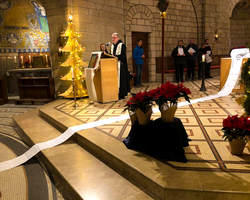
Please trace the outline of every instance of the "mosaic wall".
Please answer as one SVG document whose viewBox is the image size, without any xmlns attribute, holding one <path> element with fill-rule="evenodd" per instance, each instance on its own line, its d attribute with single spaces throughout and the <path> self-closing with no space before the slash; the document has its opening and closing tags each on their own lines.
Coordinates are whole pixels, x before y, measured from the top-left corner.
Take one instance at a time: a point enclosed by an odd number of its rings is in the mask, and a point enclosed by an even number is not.
<svg viewBox="0 0 250 200">
<path fill-rule="evenodd" d="M 49 52 L 49 43 L 50 39 L 49 34 L 49 29 L 48 22 L 45 10 L 41 3 L 35 0 L 0 0 L 0 53 L 19 53 L 44 52 Z"/>
</svg>

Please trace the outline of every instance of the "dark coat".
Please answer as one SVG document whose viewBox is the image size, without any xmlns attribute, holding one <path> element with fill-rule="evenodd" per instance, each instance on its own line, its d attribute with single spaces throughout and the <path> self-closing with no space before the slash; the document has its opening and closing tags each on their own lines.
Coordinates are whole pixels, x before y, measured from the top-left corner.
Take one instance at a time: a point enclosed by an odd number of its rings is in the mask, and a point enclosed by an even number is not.
<svg viewBox="0 0 250 200">
<path fill-rule="evenodd" d="M 211 51 L 211 54 L 209 55 L 212 55 L 212 50 L 210 46 L 211 45 L 208 45 L 205 47 L 206 51 Z"/>
<path fill-rule="evenodd" d="M 115 45 L 114 43 L 114 47 L 113 51 L 114 55 L 115 56 L 117 57 L 120 62 L 121 60 L 120 69 L 120 83 L 119 94 L 119 98 L 123 98 L 128 95 L 127 94 L 129 91 L 130 93 L 130 88 L 129 73 L 127 63 L 126 50 L 126 46 L 123 44 L 122 43 L 121 55 L 115 55 L 118 44 L 123 42 L 120 39 Z"/>
<path fill-rule="evenodd" d="M 186 63 L 186 58 L 187 52 L 185 47 L 183 46 L 181 46 L 183 49 L 185 56 L 178 56 L 177 53 L 178 55 L 178 50 L 179 46 L 175 46 L 177 47 L 173 49 L 175 50 L 173 50 L 171 56 L 172 54 L 172 58 L 173 56 L 175 61 L 175 66 L 178 65 L 185 65 Z"/>
<path fill-rule="evenodd" d="M 196 44 L 190 45 L 190 44 L 186 47 L 187 51 L 188 53 L 188 51 L 191 47 L 196 51 L 193 55 L 189 55 L 189 52 L 187 55 L 187 60 L 196 60 L 197 56 L 199 55 L 199 51 L 197 45 Z"/>
</svg>

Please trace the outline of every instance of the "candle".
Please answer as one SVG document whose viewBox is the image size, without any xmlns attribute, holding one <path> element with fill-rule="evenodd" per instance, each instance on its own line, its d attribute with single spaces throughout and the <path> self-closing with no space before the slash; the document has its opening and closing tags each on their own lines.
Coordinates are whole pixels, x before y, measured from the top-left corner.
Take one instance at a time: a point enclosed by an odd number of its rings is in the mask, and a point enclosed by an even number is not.
<svg viewBox="0 0 250 200">
<path fill-rule="evenodd" d="M 46 65 L 48 62 L 48 58 L 46 54 Z"/>
<path fill-rule="evenodd" d="M 202 62 L 205 62 L 205 55 L 202 55 Z"/>
<path fill-rule="evenodd" d="M 23 56 L 21 56 L 21 62 L 23 65 Z"/>
<path fill-rule="evenodd" d="M 16 56 L 14 56 L 14 63 L 16 64 L 17 63 Z"/>
<path fill-rule="evenodd" d="M 72 78 L 74 78 L 74 72 L 73 68 L 71 68 L 72 70 Z"/>
<path fill-rule="evenodd" d="M 31 56 L 29 54 L 29 61 L 31 64 Z"/>
</svg>

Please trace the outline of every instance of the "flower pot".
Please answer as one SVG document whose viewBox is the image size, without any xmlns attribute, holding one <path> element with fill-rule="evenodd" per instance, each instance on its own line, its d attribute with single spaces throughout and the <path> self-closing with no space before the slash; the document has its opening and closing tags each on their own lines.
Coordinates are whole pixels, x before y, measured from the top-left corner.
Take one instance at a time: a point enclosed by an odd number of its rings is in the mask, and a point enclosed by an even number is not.
<svg viewBox="0 0 250 200">
<path fill-rule="evenodd" d="M 173 122 L 175 113 L 177 109 L 177 108 L 178 107 L 174 106 L 169 107 L 164 105 L 163 106 L 162 105 L 160 109 L 161 113 L 161 117 L 162 121 L 167 122 Z"/>
<path fill-rule="evenodd" d="M 247 145 L 248 143 L 247 148 L 250 153 L 250 136 L 246 136 L 247 140 Z"/>
<path fill-rule="evenodd" d="M 147 125 L 150 121 L 152 113 L 152 108 L 150 109 L 145 113 L 138 108 L 136 111 L 136 112 L 138 119 L 139 124 L 143 125 Z"/>
<path fill-rule="evenodd" d="M 131 119 L 131 125 L 133 125 L 137 120 L 138 122 L 138 118 L 136 113 L 134 112 L 129 111 L 130 121 Z"/>
<path fill-rule="evenodd" d="M 238 155 L 242 155 L 243 153 L 243 151 L 245 147 L 246 143 L 241 139 L 234 139 L 231 141 L 229 141 L 230 146 L 230 150 L 231 154 Z"/>
</svg>

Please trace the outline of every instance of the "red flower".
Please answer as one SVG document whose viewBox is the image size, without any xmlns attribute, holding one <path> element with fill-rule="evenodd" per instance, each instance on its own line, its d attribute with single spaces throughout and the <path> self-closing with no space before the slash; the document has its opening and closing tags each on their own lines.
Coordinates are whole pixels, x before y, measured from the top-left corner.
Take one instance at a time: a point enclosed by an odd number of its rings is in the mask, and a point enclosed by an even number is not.
<svg viewBox="0 0 250 200">
<path fill-rule="evenodd" d="M 245 125 L 246 123 L 246 128 L 245 129 L 249 131 L 250 131 L 250 117 L 246 117 L 246 121 Z"/>
<path fill-rule="evenodd" d="M 159 87 L 148 92 L 147 91 L 143 92 L 140 92 L 136 94 L 133 94 L 133 97 L 128 100 L 126 105 L 124 111 L 127 109 L 134 112 L 137 108 L 139 108 L 145 112 L 148 108 L 150 104 L 150 106 L 152 105 L 152 101 L 155 101 L 159 106 L 160 108 L 163 104 L 168 103 L 171 107 L 173 104 L 177 104 L 177 102 L 180 97 L 184 97 L 188 102 L 190 98 L 189 98 L 187 94 L 191 94 L 191 93 L 189 89 L 184 87 L 183 84 L 177 85 L 172 84 L 168 81 L 164 84 L 163 84 Z"/>
<path fill-rule="evenodd" d="M 237 118 L 239 119 L 235 121 L 234 126 L 236 129 L 242 129 L 242 131 L 245 127 L 244 118 Z"/>
<path fill-rule="evenodd" d="M 223 127 L 226 129 L 230 129 L 231 131 L 234 127 L 234 125 L 231 120 L 227 118 L 228 119 L 224 119 L 223 122 Z"/>
<path fill-rule="evenodd" d="M 242 117 L 238 118 L 238 115 L 234 115 L 233 117 L 229 116 L 225 119 L 223 121 L 223 127 L 222 131 L 224 132 L 223 138 L 231 140 L 236 139 L 240 139 L 238 138 L 245 139 L 243 138 L 247 135 L 250 136 L 250 118 L 248 117 Z"/>
</svg>

